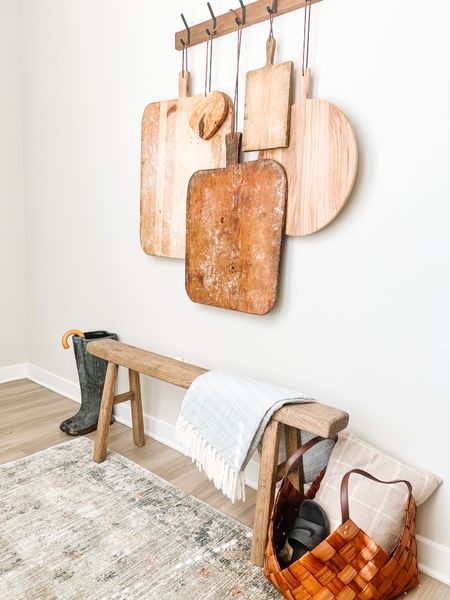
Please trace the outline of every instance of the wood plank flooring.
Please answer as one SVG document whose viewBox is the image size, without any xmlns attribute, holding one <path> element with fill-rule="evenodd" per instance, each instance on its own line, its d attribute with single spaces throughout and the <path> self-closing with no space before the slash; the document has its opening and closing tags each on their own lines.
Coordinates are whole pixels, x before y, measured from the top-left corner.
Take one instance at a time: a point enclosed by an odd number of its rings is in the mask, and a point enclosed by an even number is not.
<svg viewBox="0 0 450 600">
<path fill-rule="evenodd" d="M 78 410 L 79 405 L 26 379 L 0 385 L 0 463 L 5 463 L 45 449 L 72 439 L 59 430 L 59 424 Z M 176 451 L 150 438 L 146 438 L 146 445 L 141 448 L 134 446 L 130 429 L 116 422 L 111 428 L 109 448 L 127 457 L 178 487 L 235 518 L 251 526 L 253 521 L 256 494 L 254 490 L 247 488 L 247 502 L 232 504 L 192 465 L 191 461 Z M 450 588 L 424 575 L 421 579 L 421 586 L 407 595 L 414 600 L 450 600 Z M 95 433 L 87 436 L 94 440 Z"/>
</svg>

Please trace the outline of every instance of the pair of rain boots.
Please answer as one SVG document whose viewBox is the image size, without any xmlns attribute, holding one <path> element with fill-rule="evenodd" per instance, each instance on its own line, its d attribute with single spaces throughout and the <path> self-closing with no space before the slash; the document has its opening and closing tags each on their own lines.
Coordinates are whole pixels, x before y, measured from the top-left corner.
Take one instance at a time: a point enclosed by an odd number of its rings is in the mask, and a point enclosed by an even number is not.
<svg viewBox="0 0 450 600">
<path fill-rule="evenodd" d="M 79 411 L 73 416 L 60 424 L 60 429 L 69 435 L 73 436 L 84 435 L 96 430 L 98 421 L 103 389 L 106 375 L 107 361 L 96 357 L 87 352 L 87 345 L 92 341 L 102 339 L 112 339 L 117 340 L 117 335 L 106 331 L 94 331 L 90 332 L 86 332 L 83 337 L 76 335 L 72 338 L 81 391 L 81 406 Z M 113 416 L 110 423 L 114 422 Z"/>
</svg>

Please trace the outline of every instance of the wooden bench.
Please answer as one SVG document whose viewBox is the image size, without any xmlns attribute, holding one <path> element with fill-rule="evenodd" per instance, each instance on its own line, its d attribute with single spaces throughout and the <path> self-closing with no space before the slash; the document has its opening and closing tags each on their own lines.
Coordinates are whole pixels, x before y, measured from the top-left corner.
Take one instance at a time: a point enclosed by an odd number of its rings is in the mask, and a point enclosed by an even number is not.
<svg viewBox="0 0 450 600">
<path fill-rule="evenodd" d="M 133 434 L 134 444 L 142 447 L 145 443 L 139 373 L 188 389 L 196 377 L 205 373 L 206 369 L 108 339 L 90 342 L 87 346 L 88 353 L 106 360 L 108 364 L 95 443 L 93 458 L 98 464 L 106 459 L 108 436 L 112 411 L 115 404 L 127 401 L 131 402 Z M 263 566 L 269 521 L 274 499 L 275 485 L 283 477 L 283 465 L 278 464 L 281 426 L 285 427 L 286 452 L 289 457 L 301 444 L 300 433 L 301 429 L 325 437 L 332 437 L 347 426 L 349 417 L 344 411 L 318 403 L 309 404 L 287 404 L 275 413 L 266 429 L 263 440 L 252 542 L 252 561 L 258 565 Z M 130 391 L 119 395 L 115 394 L 116 383 L 119 365 L 125 367 L 129 370 Z M 301 468 L 295 475 L 295 484 L 299 487 L 303 485 Z"/>
</svg>

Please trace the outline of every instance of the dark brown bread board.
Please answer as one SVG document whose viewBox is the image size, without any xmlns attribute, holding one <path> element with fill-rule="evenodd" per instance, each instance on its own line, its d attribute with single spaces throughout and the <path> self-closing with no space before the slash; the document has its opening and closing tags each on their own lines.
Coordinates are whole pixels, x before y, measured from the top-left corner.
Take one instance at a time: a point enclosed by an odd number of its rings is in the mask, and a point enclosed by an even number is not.
<svg viewBox="0 0 450 600">
<path fill-rule="evenodd" d="M 186 250 L 186 289 L 190 298 L 195 302 L 261 315 L 268 313 L 275 304 L 277 297 L 279 268 L 287 192 L 287 179 L 283 168 L 273 160 L 261 160 L 239 164 L 241 133 L 226 135 L 227 168 L 199 171 L 192 176 L 188 188 Z"/>
</svg>

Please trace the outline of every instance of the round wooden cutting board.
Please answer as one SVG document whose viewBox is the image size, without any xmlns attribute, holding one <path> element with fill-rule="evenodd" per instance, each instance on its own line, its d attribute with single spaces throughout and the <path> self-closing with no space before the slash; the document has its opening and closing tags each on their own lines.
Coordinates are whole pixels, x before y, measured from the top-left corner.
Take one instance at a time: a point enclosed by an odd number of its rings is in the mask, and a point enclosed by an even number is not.
<svg viewBox="0 0 450 600">
<path fill-rule="evenodd" d="M 352 190 L 357 172 L 358 152 L 356 139 L 348 119 L 337 106 L 325 100 L 308 98 L 309 93 L 310 69 L 306 69 L 304 75 L 300 75 L 300 101 L 292 106 L 290 141 L 289 147 L 260 152 L 260 158 L 271 158 L 279 162 L 285 169 L 288 180 L 288 195 L 286 225 L 286 234 L 293 236 L 304 236 L 321 230 L 337 216 L 346 204 Z"/>
</svg>

